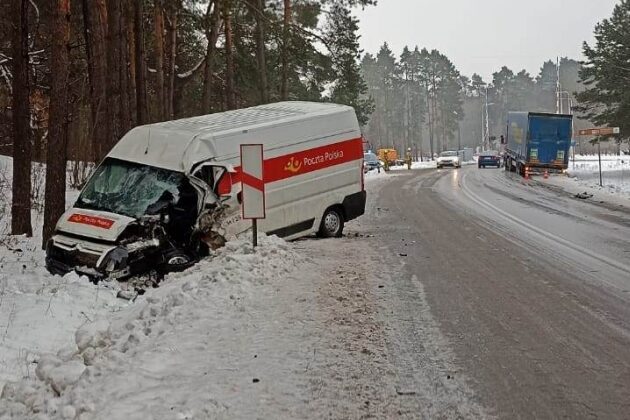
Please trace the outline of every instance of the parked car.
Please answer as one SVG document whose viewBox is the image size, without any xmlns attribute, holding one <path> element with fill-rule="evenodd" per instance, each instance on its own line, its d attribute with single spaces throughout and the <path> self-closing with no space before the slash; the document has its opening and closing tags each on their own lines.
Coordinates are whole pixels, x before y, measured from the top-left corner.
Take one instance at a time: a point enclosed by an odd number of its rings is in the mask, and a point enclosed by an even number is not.
<svg viewBox="0 0 630 420">
<path fill-rule="evenodd" d="M 461 168 L 461 159 L 457 151 L 445 151 L 441 153 L 437 159 L 437 168 L 440 169 L 446 166 L 451 166 L 457 168 Z"/>
<path fill-rule="evenodd" d="M 501 156 L 495 151 L 488 151 L 480 153 L 478 160 L 478 168 L 484 168 L 487 166 L 492 166 L 497 168 L 501 168 Z"/>
<path fill-rule="evenodd" d="M 365 153 L 364 154 L 364 171 L 367 172 L 375 169 L 379 170 L 382 166 L 380 161 L 377 156 L 377 155 L 371 152 L 367 152 Z"/>
</svg>

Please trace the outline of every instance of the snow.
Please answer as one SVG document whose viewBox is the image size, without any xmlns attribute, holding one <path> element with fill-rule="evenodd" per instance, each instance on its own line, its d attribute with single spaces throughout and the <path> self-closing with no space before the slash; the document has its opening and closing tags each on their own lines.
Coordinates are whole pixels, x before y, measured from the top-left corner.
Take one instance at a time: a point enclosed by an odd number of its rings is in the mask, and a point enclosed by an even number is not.
<svg viewBox="0 0 630 420">
<path fill-rule="evenodd" d="M 577 155 L 575 161 L 569 163 L 569 167 L 567 171 L 568 180 L 555 180 L 556 183 L 571 190 L 571 191 L 597 193 L 610 196 L 615 196 L 626 199 L 630 197 L 630 156 L 602 155 L 602 180 L 603 186 L 599 186 L 599 164 L 597 156 L 589 156 Z"/>
<path fill-rule="evenodd" d="M 399 397 L 400 378 L 409 374 L 392 365 L 389 331 L 390 300 L 374 303 L 380 286 L 394 280 L 379 270 L 379 253 L 349 233 L 347 238 L 317 241 L 308 239 L 289 243 L 275 237 L 260 236 L 260 246 L 255 251 L 246 239 L 231 242 L 204 261 L 181 273 L 168 275 L 158 289 L 150 289 L 131 303 L 115 297 L 117 290 L 106 283 L 96 286 L 76 274 L 55 277 L 46 272 L 39 238 L 10 237 L 0 234 L 0 419 L 120 419 L 299 418 L 344 417 L 394 417 L 401 404 L 420 403 L 416 411 L 432 418 L 455 407 L 468 417 L 480 417 L 481 410 L 474 404 L 464 379 L 445 382 L 443 372 L 453 370 L 449 354 L 426 305 L 422 310 L 426 328 L 426 361 L 412 367 L 418 400 Z M 388 178 L 405 174 L 371 171 L 364 175 L 369 194 L 385 186 Z M 41 231 L 41 216 L 36 212 L 34 232 Z M 8 212 L 0 214 L 0 225 L 7 225 Z M 76 191 L 67 195 L 69 203 L 77 195 Z M 374 202 L 368 202 L 368 210 L 373 212 Z M 409 364 L 420 356 L 409 355 Z"/>
<path fill-rule="evenodd" d="M 64 418 L 67 413 L 80 413 L 87 418 L 166 418 L 163 413 L 172 413 L 172 418 L 203 418 L 231 411 L 242 417 L 256 417 L 261 401 L 277 399 L 293 387 L 281 378 L 291 378 L 290 371 L 306 361 L 299 343 L 306 341 L 300 328 L 278 333 L 276 323 L 291 323 L 299 307 L 286 314 L 291 305 L 278 305 L 277 298 L 300 291 L 288 277 L 303 260 L 282 239 L 262 236 L 260 246 L 255 252 L 247 241 L 230 242 L 211 259 L 202 262 L 186 272 L 168 276 L 160 288 L 150 290 L 133 304 L 118 304 L 116 311 L 91 312 L 91 322 L 84 318 L 73 335 L 69 324 L 56 344 L 61 350 L 54 352 L 54 346 L 47 346 L 48 355 L 33 358 L 37 363 L 36 376 L 21 374 L 22 380 L 4 386 L 0 417 L 26 418 L 40 411 L 48 418 Z M 46 341 L 50 338 L 35 330 L 32 335 L 36 342 Z M 74 318 L 58 314 L 57 323 L 66 324 Z M 282 414 L 272 411 L 284 404 L 270 404 L 271 418 Z M 90 296 L 76 296 L 74 307 Z M 71 286 L 82 290 L 81 281 Z M 100 290 L 84 281 L 86 288 Z M 19 318 L 31 318 L 18 311 Z M 51 332 L 60 328 L 50 325 Z"/>
<path fill-rule="evenodd" d="M 412 162 L 412 169 L 432 169 L 437 168 L 436 163 L 436 161 L 422 161 L 424 162 L 414 161 L 416 162 Z M 407 165 L 402 165 L 400 166 L 391 166 L 389 169 L 393 171 L 408 170 Z"/>
</svg>

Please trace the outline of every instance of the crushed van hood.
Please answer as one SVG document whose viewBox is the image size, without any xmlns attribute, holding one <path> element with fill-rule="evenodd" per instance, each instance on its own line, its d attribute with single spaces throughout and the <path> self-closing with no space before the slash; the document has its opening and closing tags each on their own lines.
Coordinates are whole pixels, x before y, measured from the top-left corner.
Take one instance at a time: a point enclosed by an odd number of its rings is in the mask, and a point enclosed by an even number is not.
<svg viewBox="0 0 630 420">
<path fill-rule="evenodd" d="M 77 208 L 70 208 L 59 220 L 56 227 L 57 231 L 111 242 L 115 241 L 129 224 L 136 220 L 133 218 L 113 213 Z"/>
</svg>

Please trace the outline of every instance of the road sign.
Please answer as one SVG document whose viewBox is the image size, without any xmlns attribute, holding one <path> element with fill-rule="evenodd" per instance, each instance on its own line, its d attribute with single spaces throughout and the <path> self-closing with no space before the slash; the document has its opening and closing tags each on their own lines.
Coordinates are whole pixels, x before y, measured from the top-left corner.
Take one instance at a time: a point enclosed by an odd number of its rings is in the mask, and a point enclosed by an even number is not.
<svg viewBox="0 0 630 420">
<path fill-rule="evenodd" d="M 578 134 L 581 136 L 602 136 L 609 135 L 620 134 L 620 127 L 607 127 L 605 128 L 594 128 L 579 130 Z"/>
<path fill-rule="evenodd" d="M 257 219 L 263 219 L 266 217 L 265 206 L 265 194 L 263 144 L 248 144 L 240 146 L 241 152 L 242 215 L 243 219 L 252 219 L 252 238 L 254 247 L 258 246 L 257 223 Z"/>
<path fill-rule="evenodd" d="M 265 212 L 265 189 L 263 169 L 263 144 L 248 144 L 246 145 L 241 145 L 241 161 L 242 201 L 242 215 L 243 219 L 264 219 L 266 215 Z"/>
</svg>

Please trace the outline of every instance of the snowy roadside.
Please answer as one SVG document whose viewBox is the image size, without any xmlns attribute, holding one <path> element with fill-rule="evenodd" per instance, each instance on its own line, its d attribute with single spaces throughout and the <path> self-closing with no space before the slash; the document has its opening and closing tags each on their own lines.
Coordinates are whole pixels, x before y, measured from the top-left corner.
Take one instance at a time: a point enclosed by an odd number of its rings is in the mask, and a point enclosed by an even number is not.
<svg viewBox="0 0 630 420">
<path fill-rule="evenodd" d="M 258 417 L 283 418 L 312 417 L 303 401 L 308 400 L 308 372 L 314 346 L 308 324 L 313 322 L 313 298 L 310 291 L 317 274 L 315 265 L 291 250 L 291 246 L 280 239 L 263 237 L 260 248 L 254 253 L 247 242 L 230 242 L 213 259 L 204 261 L 184 273 L 168 276 L 161 287 L 149 291 L 133 304 L 84 323 L 57 353 L 36 357 L 36 372 L 18 382 L 5 385 L 0 403 L 0 418 L 35 418 L 40 414 L 47 418 L 251 418 Z"/>
<path fill-rule="evenodd" d="M 575 162 L 570 162 L 567 172 L 567 176 L 552 176 L 544 182 L 561 188 L 573 195 L 586 192 L 593 195 L 592 199 L 598 201 L 606 201 L 622 205 L 627 205 L 630 198 L 630 156 L 609 156 L 602 156 L 602 174 L 603 186 L 599 186 L 599 164 L 596 156 L 576 156 Z"/>
<path fill-rule="evenodd" d="M 447 346 L 432 318 L 417 278 L 403 279 L 398 268 L 384 272 L 379 268 L 392 262 L 372 234 L 377 211 L 373 198 L 389 179 L 404 173 L 367 173 L 368 205 L 366 216 L 348 225 L 346 238 L 326 240 L 303 239 L 290 244 L 274 237 L 261 237 L 261 247 L 254 252 L 246 241 L 231 242 L 212 257 L 181 273 L 169 275 L 158 289 L 151 289 L 132 303 L 116 299 L 112 290 L 95 286 L 75 275 L 51 276 L 43 269 L 43 254 L 36 239 L 9 238 L 9 246 L 1 248 L 3 294 L 0 303 L 0 332 L 6 334 L 0 349 L 4 362 L 0 366 L 0 419 L 146 419 L 281 418 L 437 417 L 445 413 L 467 417 L 484 417 L 483 411 L 474 403 L 463 377 L 448 380 L 446 373 L 453 371 Z M 427 344 L 423 349 L 407 349 L 397 325 L 407 310 L 390 292 L 393 281 L 418 283 L 418 321 L 422 328 L 413 336 Z"/>
</svg>

